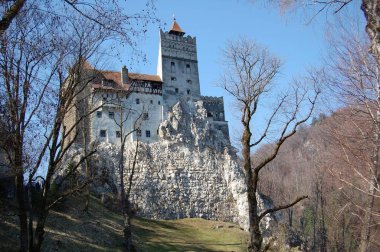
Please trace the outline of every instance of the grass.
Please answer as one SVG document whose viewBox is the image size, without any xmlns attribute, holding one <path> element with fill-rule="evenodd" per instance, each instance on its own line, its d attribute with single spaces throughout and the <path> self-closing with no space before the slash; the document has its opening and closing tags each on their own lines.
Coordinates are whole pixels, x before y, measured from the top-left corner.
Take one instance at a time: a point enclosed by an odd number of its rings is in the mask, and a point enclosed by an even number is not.
<svg viewBox="0 0 380 252">
<path fill-rule="evenodd" d="M 234 224 L 221 222 L 204 220 L 204 219 L 193 218 L 191 219 L 169 220 L 157 220 L 135 219 L 133 223 L 134 230 L 133 230 L 135 245 L 138 251 L 220 251 L 245 251 L 246 243 L 248 236 L 246 232 L 242 231 L 239 227 Z"/>
<path fill-rule="evenodd" d="M 123 220 L 120 214 L 107 210 L 97 198 L 92 198 L 89 214 L 82 212 L 83 197 L 77 196 L 70 198 L 50 212 L 46 226 L 45 240 L 43 244 L 43 251 L 122 251 L 123 240 L 122 231 Z M 137 251 L 152 251 L 156 252 L 165 251 L 245 251 L 248 234 L 240 229 L 236 224 L 200 219 L 162 220 L 149 220 L 136 217 L 133 221 L 133 242 Z M 1 202 L 0 213 L 0 251 L 18 251 L 18 218 L 11 203 Z"/>
</svg>

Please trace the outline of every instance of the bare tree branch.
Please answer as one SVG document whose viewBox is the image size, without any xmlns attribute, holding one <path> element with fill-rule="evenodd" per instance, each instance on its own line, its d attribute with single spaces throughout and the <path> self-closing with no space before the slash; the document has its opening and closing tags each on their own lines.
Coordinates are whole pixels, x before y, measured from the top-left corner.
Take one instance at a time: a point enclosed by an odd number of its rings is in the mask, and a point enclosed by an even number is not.
<svg viewBox="0 0 380 252">
<path fill-rule="evenodd" d="M 263 218 L 268 214 L 275 212 L 292 207 L 293 206 L 299 202 L 307 198 L 308 198 L 307 194 L 306 196 L 302 196 L 297 198 L 292 202 L 290 203 L 285 205 L 281 205 L 273 208 L 267 209 L 259 215 L 259 219 L 261 220 Z"/>
</svg>

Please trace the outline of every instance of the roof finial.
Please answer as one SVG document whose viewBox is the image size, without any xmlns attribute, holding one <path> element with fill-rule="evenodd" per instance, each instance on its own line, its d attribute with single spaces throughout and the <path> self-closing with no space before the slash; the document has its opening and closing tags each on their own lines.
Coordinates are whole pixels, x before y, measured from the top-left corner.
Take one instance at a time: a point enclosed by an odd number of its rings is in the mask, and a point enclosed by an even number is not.
<svg viewBox="0 0 380 252">
<path fill-rule="evenodd" d="M 176 21 L 175 14 L 173 12 L 173 20 Z"/>
</svg>

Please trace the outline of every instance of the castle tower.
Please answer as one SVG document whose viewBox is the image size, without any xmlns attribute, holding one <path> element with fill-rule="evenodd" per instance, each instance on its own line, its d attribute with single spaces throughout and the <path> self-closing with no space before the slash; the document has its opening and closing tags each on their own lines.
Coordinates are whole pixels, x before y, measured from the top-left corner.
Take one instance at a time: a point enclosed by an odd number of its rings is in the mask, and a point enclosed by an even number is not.
<svg viewBox="0 0 380 252">
<path fill-rule="evenodd" d="M 200 90 L 196 44 L 196 38 L 189 36 L 184 37 L 185 33 L 174 19 L 171 29 L 167 32 L 160 31 L 160 40 L 157 73 L 163 82 L 163 88 L 162 93 L 166 111 L 176 103 L 182 96 L 188 100 L 200 100 Z"/>
</svg>

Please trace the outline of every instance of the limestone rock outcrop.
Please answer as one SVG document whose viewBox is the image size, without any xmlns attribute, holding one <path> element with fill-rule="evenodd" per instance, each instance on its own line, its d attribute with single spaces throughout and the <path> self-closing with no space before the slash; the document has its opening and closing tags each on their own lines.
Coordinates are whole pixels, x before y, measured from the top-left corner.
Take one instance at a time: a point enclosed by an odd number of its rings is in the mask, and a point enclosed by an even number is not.
<svg viewBox="0 0 380 252">
<path fill-rule="evenodd" d="M 160 124 L 158 131 L 161 140 L 154 143 L 139 143 L 137 162 L 132 183 L 130 200 L 133 205 L 137 215 L 154 219 L 169 219 L 199 217 L 207 219 L 237 222 L 243 229 L 248 230 L 248 208 L 245 177 L 243 170 L 238 163 L 236 153 L 223 132 L 212 127 L 207 118 L 206 112 L 201 101 L 195 102 L 179 101 L 168 114 L 168 118 Z M 124 174 L 120 174 L 119 168 L 120 146 L 104 143 L 97 144 L 97 152 L 91 159 L 91 164 L 95 179 L 93 189 L 98 195 L 106 193 L 116 193 L 120 188 L 120 178 L 124 176 L 124 182 L 128 184 L 134 155 L 136 148 L 136 143 L 127 146 L 124 152 L 125 168 Z M 264 229 L 268 228 L 272 220 L 269 216 L 261 223 Z M 259 202 L 261 208 L 265 207 L 266 202 L 262 198 Z M 78 150 L 69 155 L 78 155 L 82 152 Z"/>
</svg>

